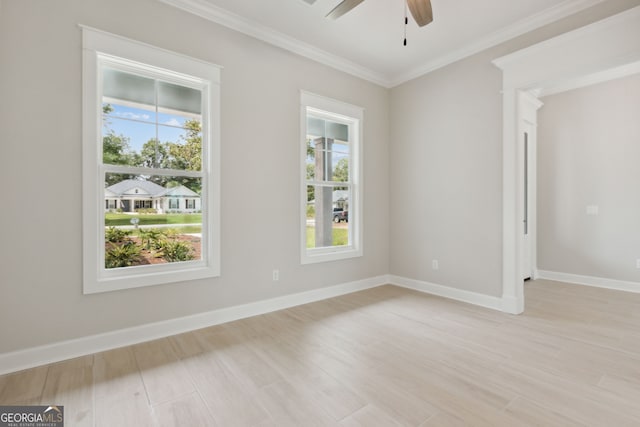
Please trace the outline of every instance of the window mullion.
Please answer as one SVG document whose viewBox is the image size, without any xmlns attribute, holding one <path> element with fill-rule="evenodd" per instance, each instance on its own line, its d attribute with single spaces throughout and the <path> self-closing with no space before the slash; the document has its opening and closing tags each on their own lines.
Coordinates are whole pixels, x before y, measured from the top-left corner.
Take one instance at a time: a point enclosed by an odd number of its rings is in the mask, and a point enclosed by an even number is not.
<svg viewBox="0 0 640 427">
<path fill-rule="evenodd" d="M 160 142 L 159 135 L 159 128 L 158 124 L 159 120 L 158 113 L 159 115 L 158 106 L 158 88 L 159 86 L 157 78 L 154 81 L 154 99 L 155 103 L 154 107 L 155 113 L 155 140 L 154 151 L 155 157 L 154 162 L 154 166 L 158 167 L 158 156 L 159 154 L 158 150 Z"/>
</svg>

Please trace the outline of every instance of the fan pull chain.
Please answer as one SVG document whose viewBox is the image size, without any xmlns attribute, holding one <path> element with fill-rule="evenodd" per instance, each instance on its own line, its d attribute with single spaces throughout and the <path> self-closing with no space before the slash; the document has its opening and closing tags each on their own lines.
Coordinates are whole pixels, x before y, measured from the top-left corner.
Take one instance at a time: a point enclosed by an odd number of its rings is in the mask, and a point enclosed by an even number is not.
<svg viewBox="0 0 640 427">
<path fill-rule="evenodd" d="M 404 5 L 404 46 L 407 46 L 407 35 L 406 37 L 407 31 L 408 20 L 407 13 L 407 0 L 405 0 Z"/>
</svg>

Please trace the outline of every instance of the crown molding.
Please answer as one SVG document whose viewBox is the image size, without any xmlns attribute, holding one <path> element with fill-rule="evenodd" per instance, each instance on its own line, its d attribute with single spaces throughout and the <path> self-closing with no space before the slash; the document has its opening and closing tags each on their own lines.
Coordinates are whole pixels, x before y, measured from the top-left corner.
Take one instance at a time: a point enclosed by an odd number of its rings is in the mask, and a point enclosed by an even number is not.
<svg viewBox="0 0 640 427">
<path fill-rule="evenodd" d="M 387 88 L 391 88 L 502 43 L 511 39 L 598 4 L 606 0 L 566 0 L 557 5 L 517 22 L 452 52 L 442 55 L 409 70 L 390 77 L 385 74 L 363 66 L 347 59 L 323 50 L 273 29 L 214 5 L 205 0 L 156 0 L 183 10 L 208 20 L 323 64 Z"/>
<path fill-rule="evenodd" d="M 531 31 L 576 13 L 603 2 L 605 0 L 567 0 L 561 3 L 506 27 L 459 49 L 431 60 L 393 78 L 391 82 L 392 87 L 399 85 L 455 62 L 500 44 Z"/>
<path fill-rule="evenodd" d="M 390 80 L 383 74 L 375 71 L 342 57 L 335 55 L 268 27 L 222 8 L 216 6 L 205 0 L 156 0 L 172 6 L 252 37 L 328 66 L 387 88 L 390 88 Z"/>
<path fill-rule="evenodd" d="M 595 73 L 576 79 L 572 79 L 568 80 L 541 88 L 538 93 L 537 97 L 543 97 L 552 95 L 601 83 L 629 76 L 640 73 L 640 61 L 634 63 L 628 64 L 601 72 Z"/>
</svg>

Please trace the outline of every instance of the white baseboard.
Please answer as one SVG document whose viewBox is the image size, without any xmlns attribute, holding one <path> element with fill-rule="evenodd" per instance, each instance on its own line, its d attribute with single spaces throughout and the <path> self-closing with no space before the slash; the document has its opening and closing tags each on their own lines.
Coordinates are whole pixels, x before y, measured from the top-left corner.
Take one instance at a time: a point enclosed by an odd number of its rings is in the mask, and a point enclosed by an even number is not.
<svg viewBox="0 0 640 427">
<path fill-rule="evenodd" d="M 188 316 L 119 330 L 26 349 L 13 352 L 0 354 L 0 375 L 99 352 L 161 338 L 240 319 L 267 313 L 380 286 L 389 283 L 389 276 L 384 275 L 295 294 L 288 295 Z"/>
<path fill-rule="evenodd" d="M 488 308 L 500 311 L 504 311 L 504 306 L 502 298 L 487 295 L 440 285 L 418 280 L 392 275 L 389 276 L 390 283 L 398 286 L 423 292 L 447 298 Z"/>
<path fill-rule="evenodd" d="M 313 290 L 197 314 L 70 340 L 26 349 L 13 352 L 0 354 L 0 375 L 73 358 L 166 337 L 228 322 L 343 295 L 380 286 L 386 284 L 390 284 L 464 302 L 496 310 L 509 312 L 500 298 L 393 275 L 384 275 Z"/>
<path fill-rule="evenodd" d="M 519 298 L 512 296 L 503 296 L 502 301 L 502 306 L 501 311 L 511 314 L 522 314 L 524 311 L 524 298 Z"/>
<path fill-rule="evenodd" d="M 589 286 L 631 292 L 640 293 L 640 283 L 638 282 L 624 281 L 620 280 L 597 277 L 565 273 L 541 270 L 537 270 L 536 278 L 551 280 Z"/>
</svg>

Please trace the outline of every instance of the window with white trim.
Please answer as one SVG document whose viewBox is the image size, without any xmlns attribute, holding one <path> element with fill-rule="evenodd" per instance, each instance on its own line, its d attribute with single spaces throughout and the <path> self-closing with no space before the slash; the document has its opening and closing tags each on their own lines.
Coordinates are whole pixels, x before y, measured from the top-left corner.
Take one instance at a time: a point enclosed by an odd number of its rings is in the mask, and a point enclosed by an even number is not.
<svg viewBox="0 0 640 427">
<path fill-rule="evenodd" d="M 362 255 L 362 228 L 361 155 L 363 108 L 302 91 L 301 96 L 301 232 L 301 260 L 303 264 L 344 259 Z"/>
<path fill-rule="evenodd" d="M 220 268 L 219 173 L 219 67 L 214 65 L 83 26 L 83 197 L 84 293 L 93 293 L 218 276 Z M 202 209 L 183 213 L 176 202 L 187 197 Z"/>
</svg>

